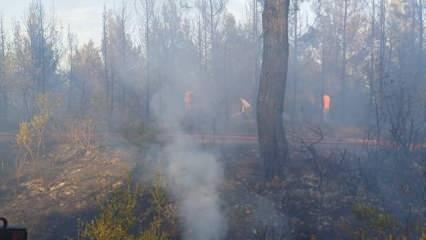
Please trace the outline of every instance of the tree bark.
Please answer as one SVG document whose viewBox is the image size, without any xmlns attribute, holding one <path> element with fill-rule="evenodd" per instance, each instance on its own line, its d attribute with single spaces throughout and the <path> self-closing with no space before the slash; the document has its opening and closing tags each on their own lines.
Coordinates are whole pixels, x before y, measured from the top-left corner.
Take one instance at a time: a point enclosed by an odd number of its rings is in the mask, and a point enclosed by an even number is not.
<svg viewBox="0 0 426 240">
<path fill-rule="evenodd" d="M 259 144 L 261 155 L 264 161 L 265 175 L 266 181 L 283 175 L 284 165 L 288 158 L 288 146 L 283 123 L 284 100 L 287 78 L 289 48 L 288 37 L 288 22 L 289 0 L 265 0 L 263 16 L 263 30 L 264 34 L 263 43 L 263 59 L 260 80 L 257 108 L 257 117 Z"/>
<path fill-rule="evenodd" d="M 424 69 L 423 65 L 424 61 L 424 52 L 423 54 L 424 48 L 424 28 L 425 30 L 424 22 L 424 18 L 423 13 L 424 5 L 423 0 L 419 0 L 418 3 L 417 8 L 418 8 L 419 34 L 419 68 L 419 74 L 420 78 L 424 77 Z"/>
<path fill-rule="evenodd" d="M 151 105 L 151 80 L 150 69 L 151 63 L 150 65 L 151 51 L 151 37 L 150 30 L 151 22 L 152 6 L 153 2 L 148 0 L 145 0 L 145 32 L 146 54 L 146 79 L 147 83 L 146 88 L 146 97 L 145 102 L 146 100 L 145 113 L 147 121 L 150 121 L 151 115 L 150 109 Z"/>
<path fill-rule="evenodd" d="M 109 114 L 109 119 L 111 119 L 112 111 L 111 113 L 110 101 L 111 97 L 110 84 L 109 55 L 109 49 L 107 22 L 107 17 L 108 19 L 106 7 L 104 5 L 103 20 L 103 27 L 102 48 L 102 54 L 104 66 L 104 70 L 105 90 L 105 95 L 106 109 Z"/>
<path fill-rule="evenodd" d="M 320 46 L 320 63 L 321 61 L 320 68 L 320 94 L 319 98 L 321 99 L 321 103 L 318 107 L 320 113 L 320 117 L 321 124 L 325 119 L 325 115 L 323 109 L 324 104 L 325 86 L 325 77 L 326 67 L 325 62 L 326 58 L 325 57 L 326 51 L 325 46 L 326 38 L 324 34 L 321 34 L 321 39 L 319 40 L 323 43 Z M 323 27 L 322 18 L 323 18 L 322 13 L 322 5 L 321 1 L 319 1 L 318 8 L 318 18 L 320 22 L 321 27 Z"/>
<path fill-rule="evenodd" d="M 380 39 L 379 49 L 378 80 L 378 84 L 377 89 L 378 93 L 377 93 L 375 106 L 376 110 L 376 131 L 377 131 L 376 135 L 377 141 L 381 141 L 382 129 L 382 116 L 384 96 L 384 87 L 385 69 L 385 65 L 386 31 L 386 6 L 385 0 L 380 0 L 380 11 L 379 15 L 380 15 L 379 25 Z"/>
<path fill-rule="evenodd" d="M 294 78 L 293 91 L 293 97 L 292 116 L 293 120 L 297 121 L 298 117 L 298 98 L 297 100 L 298 92 L 298 80 L 299 82 L 298 75 L 298 41 L 299 35 L 298 37 L 298 32 L 299 4 L 298 0 L 294 0 L 293 2 L 294 20 L 294 51 L 293 55 L 294 67 L 294 73 L 293 80 Z"/>
<path fill-rule="evenodd" d="M 3 18 L 4 17 L 0 16 L 0 98 L 1 96 L 0 103 L 0 111 L 1 115 L 0 120 L 7 120 L 8 114 L 8 97 L 6 85 L 6 37 L 4 25 Z"/>
<path fill-rule="evenodd" d="M 348 8 L 348 0 L 344 0 L 344 11 L 343 28 L 343 32 L 342 36 L 343 40 L 342 45 L 342 70 L 341 74 L 342 86 L 342 95 L 341 102 L 342 100 L 341 109 L 342 119 L 344 122 L 348 119 L 346 118 L 347 112 L 347 93 L 348 95 L 347 86 L 346 72 L 347 64 L 347 30 Z"/>
</svg>

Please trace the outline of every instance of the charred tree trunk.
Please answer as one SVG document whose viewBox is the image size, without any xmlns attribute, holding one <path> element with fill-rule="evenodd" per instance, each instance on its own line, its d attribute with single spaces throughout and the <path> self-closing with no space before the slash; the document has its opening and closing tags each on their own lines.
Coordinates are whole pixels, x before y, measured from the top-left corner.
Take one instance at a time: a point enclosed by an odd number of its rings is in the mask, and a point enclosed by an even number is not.
<svg viewBox="0 0 426 240">
<path fill-rule="evenodd" d="M 105 95 L 106 109 L 109 113 L 110 120 L 111 118 L 110 103 L 111 96 L 110 87 L 110 83 L 109 72 L 110 74 L 109 67 L 109 51 L 108 47 L 109 43 L 108 42 L 107 15 L 107 11 L 105 6 L 104 5 L 103 22 L 103 26 L 102 47 L 102 53 L 104 68 L 105 91 Z"/>
<path fill-rule="evenodd" d="M 419 34 L 419 65 L 417 66 L 420 66 L 419 70 L 419 74 L 420 78 L 423 77 L 424 77 L 424 69 L 423 65 L 424 61 L 424 52 L 423 54 L 424 48 L 424 28 L 425 30 L 424 22 L 424 18 L 423 13 L 424 5 L 423 1 L 425 0 L 419 0 L 417 7 L 418 8 Z"/>
<path fill-rule="evenodd" d="M 259 81 L 260 69 L 260 55 L 261 51 L 260 48 L 259 23 L 259 5 L 258 0 L 253 0 L 252 5 L 252 19 L 253 17 L 252 22 L 253 26 L 252 32 L 254 51 L 253 65 L 254 67 L 253 86 L 254 86 L 251 94 L 252 94 L 253 99 L 254 99 L 258 92 Z"/>
<path fill-rule="evenodd" d="M 145 107 L 145 112 L 146 120 L 150 122 L 151 115 L 150 117 L 151 111 L 150 113 L 151 101 L 151 79 L 150 70 L 151 64 L 150 66 L 151 56 L 151 36 L 150 32 L 151 18 L 151 2 L 147 0 L 145 0 L 145 32 L 146 54 L 146 86 Z"/>
<path fill-rule="evenodd" d="M 293 6 L 294 27 L 293 32 L 294 30 L 294 52 L 293 57 L 294 67 L 293 86 L 293 97 L 292 116 L 293 114 L 292 119 L 297 121 L 298 117 L 298 98 L 297 100 L 298 92 L 298 80 L 299 82 L 298 75 L 298 24 L 299 13 L 298 15 L 299 8 L 299 5 L 298 0 L 294 0 L 293 2 Z"/>
<path fill-rule="evenodd" d="M 263 59 L 260 80 L 257 108 L 257 117 L 259 144 L 261 155 L 264 161 L 265 173 L 266 180 L 270 180 L 275 177 L 281 177 L 283 173 L 283 167 L 288 157 L 288 145 L 285 133 L 283 122 L 284 99 L 286 86 L 288 65 L 289 44 L 288 41 L 288 22 L 289 0 L 265 0 L 263 16 L 263 30 L 264 34 L 263 45 Z"/>
<path fill-rule="evenodd" d="M 380 20 L 379 24 L 380 40 L 379 52 L 378 77 L 377 97 L 375 105 L 376 111 L 376 127 L 377 131 L 376 136 L 377 140 L 380 141 L 382 133 L 382 112 L 384 96 L 385 60 L 386 37 L 385 33 L 386 27 L 385 25 L 386 21 L 386 11 L 385 0 L 380 0 Z"/>
<path fill-rule="evenodd" d="M 375 85 L 374 87 L 376 75 L 376 59 L 375 50 L 376 44 L 376 9 L 375 0 L 373 0 L 372 3 L 372 8 L 371 29 L 371 48 L 370 53 L 371 57 L 370 68 L 370 81 L 369 86 L 370 84 L 369 99 L 369 105 L 373 107 L 374 101 L 374 93 Z M 370 112 L 370 108 L 368 112 Z"/>
<path fill-rule="evenodd" d="M 342 70 L 341 74 L 342 84 L 342 97 L 341 99 L 342 103 L 341 107 L 343 108 L 341 110 L 343 121 L 347 121 L 347 115 L 346 117 L 347 111 L 347 93 L 348 95 L 347 86 L 346 72 L 347 64 L 347 28 L 348 8 L 348 0 L 344 0 L 344 13 L 343 28 L 343 32 L 342 55 Z"/>
<path fill-rule="evenodd" d="M 68 59 L 70 68 L 69 71 L 68 75 L 69 85 L 68 92 L 67 107 L 68 111 L 71 111 L 72 109 L 72 96 L 74 84 L 74 59 L 73 61 L 74 55 L 74 40 L 73 36 L 71 32 L 70 25 L 68 25 L 68 33 L 67 37 L 68 43 L 69 52 Z"/>
<path fill-rule="evenodd" d="M 120 58 L 123 65 L 123 66 L 128 66 L 127 57 L 127 41 L 128 43 L 127 34 L 127 9 L 125 5 L 123 4 L 121 8 L 121 14 L 119 15 L 120 31 Z M 126 104 L 125 100 L 126 102 L 127 89 L 124 83 L 123 77 L 124 79 L 124 75 L 128 69 L 129 68 L 125 67 L 124 71 L 123 69 L 119 70 L 120 76 L 119 75 L 120 80 L 119 93 L 119 99 L 120 108 L 122 108 L 127 105 Z"/>
<path fill-rule="evenodd" d="M 0 20 L 0 98 L 1 96 L 0 103 L 0 111 L 1 115 L 0 120 L 7 120 L 8 112 L 8 96 L 5 83 L 6 81 L 6 62 L 5 64 L 6 58 L 6 39 L 4 25 L 3 21 L 3 17 L 1 15 Z"/>
<path fill-rule="evenodd" d="M 325 86 L 325 73 L 326 71 L 325 66 L 326 68 L 325 61 L 326 60 L 325 55 L 326 51 L 325 46 L 326 39 L 324 35 L 321 35 L 321 39 L 319 40 L 323 43 L 321 44 L 320 45 L 320 63 L 321 61 L 320 68 L 320 96 L 319 96 L 321 100 L 320 104 L 318 107 L 320 114 L 320 120 L 322 123 L 325 119 L 325 115 L 323 109 L 324 104 Z M 322 5 L 321 1 L 319 1 L 318 8 L 318 18 L 322 28 Z"/>
</svg>

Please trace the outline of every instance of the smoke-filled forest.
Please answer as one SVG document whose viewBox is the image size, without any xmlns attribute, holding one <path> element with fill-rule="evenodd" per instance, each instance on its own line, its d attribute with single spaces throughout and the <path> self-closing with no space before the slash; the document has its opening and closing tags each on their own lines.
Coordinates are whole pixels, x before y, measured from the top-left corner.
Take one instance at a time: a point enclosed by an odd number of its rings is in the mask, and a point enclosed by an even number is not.
<svg viewBox="0 0 426 240">
<path fill-rule="evenodd" d="M 426 93 L 425 2 L 421 0 L 164 0 L 76 1 L 70 5 L 66 0 L 46 1 L 0 1 L 0 216 L 8 219 L 9 225 L 1 218 L 0 239 L 9 240 L 5 232 L 17 226 L 27 230 L 28 239 L 55 240 L 60 239 L 103 240 L 300 240 L 329 239 L 426 240 Z M 84 8 L 97 1 L 100 14 L 90 16 L 97 24 L 70 8 Z M 79 19 L 89 31 L 86 35 L 62 19 Z M 5 10 L 12 5 L 22 13 L 15 19 Z M 70 12 L 55 11 L 66 2 Z"/>
</svg>

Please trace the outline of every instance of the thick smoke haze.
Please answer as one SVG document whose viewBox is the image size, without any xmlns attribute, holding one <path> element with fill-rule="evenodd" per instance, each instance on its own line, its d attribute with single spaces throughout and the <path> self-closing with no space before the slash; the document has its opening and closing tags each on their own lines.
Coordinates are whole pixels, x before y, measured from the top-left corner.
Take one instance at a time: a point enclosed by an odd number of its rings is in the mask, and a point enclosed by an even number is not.
<svg viewBox="0 0 426 240">
<path fill-rule="evenodd" d="M 164 87 L 153 97 L 152 110 L 154 112 L 155 122 L 167 130 L 166 134 L 170 134 L 167 145 L 160 155 L 159 164 L 154 164 L 157 169 L 166 176 L 169 193 L 175 198 L 178 204 L 178 208 L 179 216 L 184 228 L 184 236 L 186 240 L 197 240 L 201 239 L 212 240 L 221 240 L 226 236 L 227 226 L 227 221 L 224 213 L 222 209 L 220 195 L 218 191 L 224 180 L 224 170 L 222 165 L 213 154 L 205 151 L 189 136 L 185 135 L 184 125 L 188 120 L 185 116 L 184 97 L 185 91 L 194 91 L 198 93 L 203 92 L 203 100 L 207 100 L 209 96 L 214 99 L 213 92 L 209 92 L 202 88 L 196 81 L 189 78 L 185 79 L 181 76 L 175 76 L 182 81 L 177 81 L 170 87 Z M 207 104 L 203 104 L 204 112 L 212 111 L 213 109 Z M 188 121 L 194 121 L 193 118 Z M 200 115 L 197 119 L 201 119 Z"/>
<path fill-rule="evenodd" d="M 197 150 L 195 145 L 191 144 L 191 140 L 187 138 L 182 137 L 172 140 L 173 143 L 165 149 L 166 156 L 166 167 L 165 172 L 168 178 L 168 185 L 169 189 L 179 204 L 179 215 L 184 224 L 185 232 L 185 239 L 190 240 L 197 240 L 201 239 L 212 240 L 222 240 L 226 235 L 226 220 L 221 208 L 221 201 L 218 190 L 219 186 L 223 183 L 223 167 L 213 155 Z"/>
<path fill-rule="evenodd" d="M 80 226 L 75 222 L 81 217 L 93 231 L 85 239 L 110 240 L 103 236 L 92 236 L 111 229 L 126 233 L 115 239 L 138 239 L 154 233 L 161 239 L 208 240 L 356 239 L 363 237 L 370 239 L 420 239 L 425 221 L 426 171 L 426 67 L 425 0 L 118 0 L 24 0 L 12 1 L 0 0 L 0 214 L 51 237 L 34 239 L 53 240 L 76 236 Z M 132 189 L 116 199 L 111 196 L 124 185 L 127 174 Z M 115 228 L 115 215 L 125 218 L 124 222 L 134 220 L 136 226 Z M 113 200 L 117 200 L 123 216 L 111 213 L 117 209 Z M 164 177 L 164 185 L 156 186 L 157 176 Z M 106 207 L 97 205 L 98 198 L 105 201 Z M 156 192 L 162 199 L 156 204 Z"/>
</svg>

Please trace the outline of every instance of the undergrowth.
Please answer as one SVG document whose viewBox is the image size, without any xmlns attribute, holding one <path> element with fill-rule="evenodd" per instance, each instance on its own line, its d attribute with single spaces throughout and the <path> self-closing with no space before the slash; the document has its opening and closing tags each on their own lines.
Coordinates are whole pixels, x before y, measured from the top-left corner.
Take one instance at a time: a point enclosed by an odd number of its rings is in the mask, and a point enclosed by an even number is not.
<svg viewBox="0 0 426 240">
<path fill-rule="evenodd" d="M 178 235 L 177 228 L 176 211 L 173 203 L 167 197 L 163 183 L 158 177 L 150 187 L 144 187 L 128 178 L 122 186 L 114 190 L 108 200 L 100 203 L 99 211 L 95 218 L 87 222 L 80 223 L 80 239 L 103 240 L 120 240 L 124 239 L 135 240 L 164 240 L 173 239 Z"/>
</svg>

